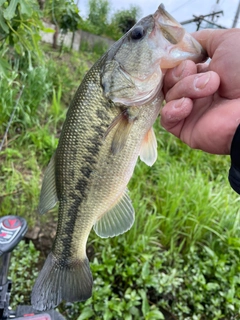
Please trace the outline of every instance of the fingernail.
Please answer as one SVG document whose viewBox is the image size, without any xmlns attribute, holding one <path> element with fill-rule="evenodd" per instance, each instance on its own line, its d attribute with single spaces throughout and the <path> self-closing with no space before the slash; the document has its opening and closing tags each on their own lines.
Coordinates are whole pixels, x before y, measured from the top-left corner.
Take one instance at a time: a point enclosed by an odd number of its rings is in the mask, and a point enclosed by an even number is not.
<svg viewBox="0 0 240 320">
<path fill-rule="evenodd" d="M 182 99 L 177 100 L 175 104 L 173 106 L 174 109 L 177 109 L 182 107 L 185 100 L 185 97 L 180 98 Z"/>
<path fill-rule="evenodd" d="M 182 61 L 184 62 L 181 62 L 178 66 L 173 69 L 173 73 L 174 77 L 179 78 L 180 78 L 180 75 L 181 77 L 183 71 L 185 67 L 186 61 Z"/>
<path fill-rule="evenodd" d="M 195 88 L 198 89 L 203 89 L 206 85 L 208 82 L 210 78 L 210 73 L 205 73 L 207 74 L 203 74 L 199 75 L 196 79 L 195 77 L 194 84 Z"/>
</svg>

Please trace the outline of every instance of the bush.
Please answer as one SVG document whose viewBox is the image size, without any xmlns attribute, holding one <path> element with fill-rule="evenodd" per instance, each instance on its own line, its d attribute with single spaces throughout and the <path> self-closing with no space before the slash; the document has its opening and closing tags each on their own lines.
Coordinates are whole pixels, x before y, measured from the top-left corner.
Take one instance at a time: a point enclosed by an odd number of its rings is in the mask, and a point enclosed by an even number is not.
<svg viewBox="0 0 240 320">
<path fill-rule="evenodd" d="M 38 273 L 38 269 L 37 266 L 39 262 L 39 258 L 40 252 L 36 250 L 32 242 L 28 244 L 23 241 L 22 240 L 14 250 L 11 257 L 10 270 L 10 278 L 12 281 L 11 304 L 11 308 L 15 309 L 19 305 L 30 305 L 30 293 L 33 285 Z"/>
<path fill-rule="evenodd" d="M 88 250 L 90 257 L 94 280 L 94 289 L 92 298 L 85 302 L 60 306 L 61 312 L 69 319 L 165 319 L 235 319 L 240 313 L 239 247 L 240 243 L 240 227 L 239 196 L 231 190 L 227 180 L 229 157 L 209 155 L 189 148 L 167 133 L 156 123 L 155 130 L 158 141 L 158 160 L 151 169 L 139 161 L 129 185 L 130 193 L 136 212 L 136 220 L 131 230 L 123 235 L 112 239 L 99 239 L 94 233 L 90 234 Z M 1 154 L 1 182 L 0 195 L 1 215 L 12 213 L 22 215 L 33 225 L 36 218 L 34 214 L 37 206 L 41 180 L 41 169 L 46 166 L 57 145 L 58 137 L 67 107 L 85 72 L 92 62 L 92 56 L 79 53 L 79 57 L 62 54 L 57 61 L 51 61 L 51 57 L 56 56 L 56 52 L 47 52 L 50 59 L 46 64 L 24 72 L 25 76 L 16 82 L 15 75 L 1 82 L 2 134 L 10 117 L 16 96 L 23 81 L 25 85 L 24 93 L 15 115 L 4 150 Z M 37 277 L 36 270 L 37 255 L 32 247 L 25 249 L 23 254 L 20 248 L 13 263 L 12 278 L 16 284 L 12 298 L 17 300 L 13 303 L 28 303 L 33 279 Z M 27 287 L 24 280 L 25 273 L 29 279 Z M 46 219 L 52 219 L 52 215 L 45 215 Z M 17 276 L 21 279 L 21 283 L 17 283 Z M 33 254 L 33 261 L 28 251 Z"/>
<path fill-rule="evenodd" d="M 240 300 L 239 253 L 233 250 L 219 255 L 213 252 L 207 247 L 192 247 L 187 255 L 175 252 L 164 251 L 150 243 L 146 246 L 146 238 L 143 236 L 136 239 L 136 244 L 129 247 L 125 239 L 119 239 L 117 247 L 112 247 L 110 243 L 105 243 L 105 247 L 102 247 L 101 255 L 93 260 L 91 266 L 94 278 L 94 289 L 92 298 L 82 303 L 75 303 L 63 312 L 67 319 L 97 319 L 155 319 L 170 319 L 189 320 L 194 319 L 199 320 L 222 319 L 234 319 L 240 314 Z"/>
</svg>

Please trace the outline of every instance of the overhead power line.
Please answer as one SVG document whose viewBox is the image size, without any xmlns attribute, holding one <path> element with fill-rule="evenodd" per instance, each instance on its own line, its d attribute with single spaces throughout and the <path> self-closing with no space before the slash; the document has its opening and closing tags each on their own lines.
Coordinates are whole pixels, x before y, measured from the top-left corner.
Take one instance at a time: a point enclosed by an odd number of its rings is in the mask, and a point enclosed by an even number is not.
<svg viewBox="0 0 240 320">
<path fill-rule="evenodd" d="M 201 25 L 202 21 L 204 21 L 210 24 L 222 29 L 226 29 L 226 27 L 220 25 L 206 19 L 204 18 L 209 17 L 211 17 L 215 15 L 223 14 L 223 11 L 219 11 L 217 12 L 213 12 L 210 14 L 197 16 L 193 15 L 194 18 L 181 22 L 182 25 L 187 24 L 194 22 L 198 23 L 197 24 L 197 30 L 199 30 Z"/>
</svg>

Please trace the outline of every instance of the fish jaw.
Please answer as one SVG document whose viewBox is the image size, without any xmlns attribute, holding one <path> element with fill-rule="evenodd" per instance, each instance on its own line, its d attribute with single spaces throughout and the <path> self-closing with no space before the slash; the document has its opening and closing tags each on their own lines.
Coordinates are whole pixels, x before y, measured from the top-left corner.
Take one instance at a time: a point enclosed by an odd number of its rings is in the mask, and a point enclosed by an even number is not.
<svg viewBox="0 0 240 320">
<path fill-rule="evenodd" d="M 163 70 L 174 67 L 184 60 L 189 59 L 197 63 L 205 60 L 207 55 L 199 43 L 189 34 L 185 30 L 171 15 L 166 12 L 163 5 L 160 5 L 157 11 L 152 15 L 146 17 L 141 20 L 120 39 L 108 52 L 105 57 L 105 62 L 101 72 L 103 92 L 105 96 L 114 102 L 128 106 L 138 106 L 149 103 L 155 99 L 157 95 L 161 95 L 163 78 Z"/>
<path fill-rule="evenodd" d="M 160 64 L 161 68 L 165 69 L 174 67 L 184 60 L 188 59 L 193 61 L 197 63 L 205 61 L 207 58 L 207 53 L 197 41 L 188 33 L 186 31 L 181 24 L 176 21 L 164 8 L 163 4 L 161 4 L 158 9 L 153 15 L 155 22 L 155 29 L 152 35 L 153 37 L 151 40 L 155 42 L 164 49 L 162 58 Z"/>
</svg>

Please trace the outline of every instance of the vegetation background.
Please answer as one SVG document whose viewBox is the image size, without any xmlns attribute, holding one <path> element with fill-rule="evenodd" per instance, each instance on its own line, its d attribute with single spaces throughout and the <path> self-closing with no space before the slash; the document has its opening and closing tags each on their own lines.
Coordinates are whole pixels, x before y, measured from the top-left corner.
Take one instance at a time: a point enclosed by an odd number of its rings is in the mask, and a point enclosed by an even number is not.
<svg viewBox="0 0 240 320">
<path fill-rule="evenodd" d="M 58 309 L 67 319 L 130 319 L 191 319 L 195 320 L 216 319 L 240 319 L 240 223 L 239 196 L 232 191 L 227 180 L 229 165 L 229 157 L 205 154 L 200 151 L 192 150 L 162 129 L 157 120 L 155 130 L 158 141 L 158 160 L 151 169 L 142 163 L 138 163 L 129 187 L 136 213 L 136 222 L 128 233 L 112 239 L 100 239 L 94 233 L 90 234 L 87 250 L 94 279 L 93 297 L 86 302 L 69 304 L 62 303 Z M 74 53 L 64 47 L 56 48 L 56 39 L 60 32 L 74 31 L 78 28 L 117 39 L 135 23 L 140 8 L 134 7 L 110 15 L 111 3 L 107 0 L 89 0 L 89 17 L 84 20 L 72 0 L 8 0 L 0 0 L 0 180 L 0 215 L 17 214 L 27 219 L 30 231 L 39 228 L 49 238 L 52 230 L 45 231 L 46 226 L 55 225 L 57 219 L 56 208 L 41 218 L 36 211 L 43 172 L 55 149 L 68 106 L 77 88 L 87 71 L 103 52 L 103 47 L 95 48 L 94 53 L 83 50 Z M 38 250 L 28 238 L 14 250 L 11 264 L 11 276 L 14 286 L 10 304 L 14 309 L 17 304 L 28 304 L 32 286 L 47 254 L 47 250 Z M 42 20 L 56 23 L 53 47 L 41 43 L 40 31 L 44 29 Z"/>
</svg>

